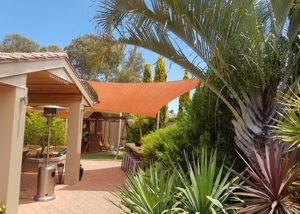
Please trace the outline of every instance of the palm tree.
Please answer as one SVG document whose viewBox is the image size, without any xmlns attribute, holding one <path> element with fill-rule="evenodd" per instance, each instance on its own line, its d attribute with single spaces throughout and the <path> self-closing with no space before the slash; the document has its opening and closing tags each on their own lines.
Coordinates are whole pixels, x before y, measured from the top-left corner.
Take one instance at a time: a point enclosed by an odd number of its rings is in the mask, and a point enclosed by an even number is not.
<svg viewBox="0 0 300 214">
<path fill-rule="evenodd" d="M 299 72 L 300 42 L 299 35 L 300 23 L 296 18 L 300 16 L 299 1 L 287 0 L 141 0 L 99 0 L 99 10 L 95 18 L 99 32 L 114 40 L 148 49 L 168 58 L 191 72 L 197 77 L 203 80 L 206 86 L 215 93 L 228 107 L 234 115 L 233 125 L 236 133 L 236 142 L 240 149 L 249 157 L 254 154 L 253 150 L 255 146 L 265 142 L 270 143 L 272 119 L 281 107 L 275 100 L 276 95 L 283 92 L 288 93 L 288 88 L 294 88 L 299 80 Z M 224 85 L 220 90 L 215 85 L 212 76 L 221 80 Z M 223 94 L 230 94 L 229 99 Z"/>
</svg>

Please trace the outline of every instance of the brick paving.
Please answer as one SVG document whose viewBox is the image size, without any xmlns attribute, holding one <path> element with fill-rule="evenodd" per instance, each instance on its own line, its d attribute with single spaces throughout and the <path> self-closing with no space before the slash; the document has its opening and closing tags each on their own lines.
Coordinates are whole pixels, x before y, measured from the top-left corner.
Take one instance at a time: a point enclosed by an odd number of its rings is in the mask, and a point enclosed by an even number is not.
<svg viewBox="0 0 300 214">
<path fill-rule="evenodd" d="M 56 185 L 55 190 L 56 199 L 48 202 L 36 202 L 31 198 L 35 195 L 37 174 L 35 173 L 26 173 L 22 175 L 22 181 L 24 189 L 21 188 L 19 206 L 19 214 L 88 214 L 118 214 L 122 212 L 110 201 L 120 205 L 120 200 L 112 194 L 116 190 L 117 186 L 122 186 L 124 181 L 124 172 L 120 169 L 121 161 L 94 161 L 82 160 L 81 162 L 84 169 L 84 175 L 82 179 L 78 184 L 72 185 Z"/>
</svg>

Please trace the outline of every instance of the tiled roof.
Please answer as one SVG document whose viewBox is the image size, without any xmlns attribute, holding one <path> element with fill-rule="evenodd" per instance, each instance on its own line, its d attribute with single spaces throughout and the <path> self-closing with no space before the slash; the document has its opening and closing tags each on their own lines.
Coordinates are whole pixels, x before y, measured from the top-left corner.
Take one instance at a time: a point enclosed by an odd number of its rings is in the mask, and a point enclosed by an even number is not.
<svg viewBox="0 0 300 214">
<path fill-rule="evenodd" d="M 29 53 L 6 53 L 0 52 L 0 63 L 4 62 L 19 61 L 31 61 L 40 60 L 55 59 L 59 59 L 68 58 L 67 54 L 65 53 L 41 53 L 37 52 Z"/>
</svg>

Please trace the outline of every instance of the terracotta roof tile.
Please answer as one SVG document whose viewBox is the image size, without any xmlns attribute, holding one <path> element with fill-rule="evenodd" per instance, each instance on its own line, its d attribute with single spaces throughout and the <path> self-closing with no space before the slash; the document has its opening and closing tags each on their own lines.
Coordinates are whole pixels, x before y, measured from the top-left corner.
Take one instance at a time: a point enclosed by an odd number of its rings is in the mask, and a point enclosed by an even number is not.
<svg viewBox="0 0 300 214">
<path fill-rule="evenodd" d="M 38 52 L 28 53 L 6 53 L 0 52 L 0 63 L 4 62 L 19 61 L 33 61 L 38 60 L 55 59 L 59 59 L 68 58 L 67 54 L 65 53 L 42 53 Z"/>
</svg>

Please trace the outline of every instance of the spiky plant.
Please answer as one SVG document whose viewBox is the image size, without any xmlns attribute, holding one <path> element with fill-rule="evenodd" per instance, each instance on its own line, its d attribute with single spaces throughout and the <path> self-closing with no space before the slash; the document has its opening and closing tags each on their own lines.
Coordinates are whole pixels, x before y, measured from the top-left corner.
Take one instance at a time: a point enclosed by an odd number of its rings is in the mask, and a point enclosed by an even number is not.
<svg viewBox="0 0 300 214">
<path fill-rule="evenodd" d="M 279 112 L 277 113 L 281 116 L 281 120 L 276 120 L 277 123 L 275 127 L 274 125 L 275 130 L 273 131 L 277 134 L 274 137 L 282 140 L 289 143 L 291 147 L 298 146 L 300 142 L 300 116 L 299 118 L 300 112 L 300 98 L 299 94 L 300 90 L 300 86 L 298 83 L 298 87 L 293 91 L 292 91 L 291 95 L 283 95 L 282 98 L 283 103 L 282 103 L 284 107 L 283 112 Z"/>
<path fill-rule="evenodd" d="M 243 185 L 237 185 L 238 191 L 233 194 L 239 198 L 239 201 L 231 206 L 239 210 L 235 213 L 258 213 L 281 214 L 295 214 L 300 213 L 300 188 L 299 184 L 300 174 L 300 166 L 295 165 L 296 151 L 284 154 L 284 149 L 280 143 L 275 143 L 265 146 L 264 152 L 261 150 L 254 150 L 255 152 L 256 162 L 250 159 L 243 159 L 247 165 L 246 170 L 250 177 L 246 177 L 232 170 L 244 183 Z"/>
<path fill-rule="evenodd" d="M 217 166 L 217 151 L 213 151 L 209 153 L 206 148 L 202 148 L 201 152 L 198 157 L 194 157 L 192 162 L 186 161 L 188 169 L 187 176 L 181 168 L 178 174 L 183 187 L 178 187 L 181 202 L 180 207 L 188 213 L 227 213 L 225 205 L 228 201 L 229 196 L 233 189 L 232 187 L 237 179 L 235 178 L 231 180 L 230 178 L 230 171 L 224 170 L 224 164 L 221 164 L 221 166 Z"/>
<path fill-rule="evenodd" d="M 174 194 L 174 181 L 175 173 L 171 174 L 160 166 L 161 165 L 151 165 L 148 170 L 144 171 L 140 170 L 137 174 L 127 176 L 125 184 L 127 186 L 124 188 L 120 188 L 118 196 L 120 197 L 122 205 L 121 207 L 124 213 L 133 214 L 160 214 L 177 213 L 177 208 L 176 207 L 178 203 L 176 202 Z"/>
</svg>

